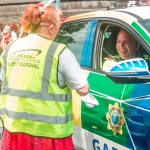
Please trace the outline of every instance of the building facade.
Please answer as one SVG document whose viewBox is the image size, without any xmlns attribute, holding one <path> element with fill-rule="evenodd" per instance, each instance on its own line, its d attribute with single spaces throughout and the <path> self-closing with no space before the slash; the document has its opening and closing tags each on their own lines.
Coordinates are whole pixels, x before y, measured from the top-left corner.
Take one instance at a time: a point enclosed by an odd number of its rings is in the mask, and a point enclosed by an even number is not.
<svg viewBox="0 0 150 150">
<path fill-rule="evenodd" d="M 83 0 L 72 0 L 74 1 L 66 0 L 60 0 L 60 6 L 64 14 L 64 17 L 68 17 L 68 16 L 86 12 L 98 10 L 107 8 L 113 6 L 114 4 L 118 6 L 119 7 L 127 6 L 127 1 L 116 1 L 118 2 L 112 1 L 92 0 L 87 1 Z M 13 23 L 18 25 L 19 27 L 20 23 L 20 20 L 25 9 L 26 5 L 31 4 L 36 4 L 42 1 L 38 0 L 0 0 L 0 23 L 5 24 L 11 24 Z"/>
</svg>

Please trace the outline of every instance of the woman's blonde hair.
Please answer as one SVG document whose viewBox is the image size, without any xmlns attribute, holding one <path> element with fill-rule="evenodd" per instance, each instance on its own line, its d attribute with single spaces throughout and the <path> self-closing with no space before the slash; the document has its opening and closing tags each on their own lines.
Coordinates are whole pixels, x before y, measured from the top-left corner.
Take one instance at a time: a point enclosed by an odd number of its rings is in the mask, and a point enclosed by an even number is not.
<svg viewBox="0 0 150 150">
<path fill-rule="evenodd" d="M 57 9 L 55 5 L 51 5 L 47 7 L 43 10 L 42 11 L 38 5 L 28 5 L 26 8 L 26 9 L 21 20 L 21 26 L 25 32 L 30 32 L 28 31 L 35 33 L 42 27 L 47 27 L 50 23 L 56 25 L 60 25 L 60 18 L 62 14 L 62 13 L 60 14 L 61 11 Z"/>
</svg>

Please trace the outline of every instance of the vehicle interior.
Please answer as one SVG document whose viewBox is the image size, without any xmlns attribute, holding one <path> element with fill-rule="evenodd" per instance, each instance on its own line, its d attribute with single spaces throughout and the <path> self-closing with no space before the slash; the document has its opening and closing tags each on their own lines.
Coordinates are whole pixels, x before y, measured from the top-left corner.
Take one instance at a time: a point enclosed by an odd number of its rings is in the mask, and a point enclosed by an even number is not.
<svg viewBox="0 0 150 150">
<path fill-rule="evenodd" d="M 101 60 L 102 64 L 103 64 L 108 57 L 113 59 L 113 60 L 117 62 L 117 59 L 115 59 L 119 56 L 117 51 L 116 49 L 116 45 L 117 35 L 120 29 L 120 27 L 113 25 L 109 25 L 107 24 L 102 27 L 104 32 L 103 33 L 103 41 L 102 54 L 102 58 L 101 56 L 102 62 Z M 140 52 L 139 52 L 142 58 L 143 57 L 147 62 L 149 67 L 150 62 L 149 59 L 149 55 L 148 53 L 144 48 L 139 42 L 137 39 L 138 43 L 137 44 L 137 48 L 138 48 Z M 102 65 L 101 66 L 100 69 L 102 69 Z"/>
<path fill-rule="evenodd" d="M 106 43 L 106 45 L 103 45 L 103 50 L 106 56 L 112 57 L 113 59 L 113 56 L 118 55 L 116 48 L 116 43 L 117 35 L 119 31 L 119 29 L 117 28 L 112 28 L 110 27 L 107 32 L 108 36 L 108 38 L 104 38 L 104 43 Z M 104 56 L 103 60 L 105 58 Z"/>
</svg>

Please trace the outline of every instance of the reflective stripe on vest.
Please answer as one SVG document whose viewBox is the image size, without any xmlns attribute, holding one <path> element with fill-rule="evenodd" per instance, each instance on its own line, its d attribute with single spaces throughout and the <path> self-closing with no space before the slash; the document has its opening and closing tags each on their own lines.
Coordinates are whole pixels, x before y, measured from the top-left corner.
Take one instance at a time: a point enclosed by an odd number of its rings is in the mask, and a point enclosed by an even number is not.
<svg viewBox="0 0 150 150">
<path fill-rule="evenodd" d="M 48 51 L 46 55 L 45 64 L 42 70 L 38 71 L 43 71 L 43 75 L 41 85 L 41 91 L 23 90 L 21 89 L 10 88 L 8 83 L 9 77 L 5 82 L 2 91 L 0 106 L 0 114 L 3 115 L 5 126 L 10 132 L 22 132 L 36 136 L 42 136 L 54 138 L 59 138 L 66 137 L 72 134 L 72 110 L 71 91 L 66 87 L 62 89 L 58 86 L 57 81 L 57 68 L 53 68 L 58 66 L 58 59 L 59 55 L 65 47 L 65 45 L 59 44 L 52 42 Z M 9 57 L 9 50 L 7 50 L 4 55 L 4 61 L 5 59 L 4 68 L 7 74 L 7 53 Z M 49 79 L 50 83 L 46 80 Z M 11 70 L 11 67 L 8 69 Z M 32 85 L 35 86 L 37 85 Z"/>
</svg>

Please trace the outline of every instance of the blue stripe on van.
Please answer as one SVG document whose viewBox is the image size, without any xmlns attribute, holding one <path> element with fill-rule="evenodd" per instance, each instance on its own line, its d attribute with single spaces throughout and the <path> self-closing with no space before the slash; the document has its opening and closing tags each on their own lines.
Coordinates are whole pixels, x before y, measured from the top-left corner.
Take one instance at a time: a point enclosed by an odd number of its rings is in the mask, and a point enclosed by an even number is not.
<svg viewBox="0 0 150 150">
<path fill-rule="evenodd" d="M 87 58 L 86 63 L 86 67 L 91 67 L 92 61 L 92 53 L 94 41 L 95 34 L 96 32 L 95 33 L 98 22 L 98 20 L 92 20 L 91 22 L 93 23 L 92 26 L 93 24 L 90 36 L 89 42 L 88 45 L 89 43 L 88 47 Z"/>
<path fill-rule="evenodd" d="M 82 54 L 82 57 L 80 65 L 81 63 L 81 66 L 85 66 L 86 64 L 86 60 L 88 48 L 89 43 L 90 39 L 91 30 L 93 25 L 93 21 L 90 21 L 89 24 L 88 31 L 87 29 L 86 37 L 84 43 Z"/>
</svg>

